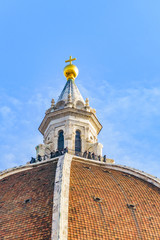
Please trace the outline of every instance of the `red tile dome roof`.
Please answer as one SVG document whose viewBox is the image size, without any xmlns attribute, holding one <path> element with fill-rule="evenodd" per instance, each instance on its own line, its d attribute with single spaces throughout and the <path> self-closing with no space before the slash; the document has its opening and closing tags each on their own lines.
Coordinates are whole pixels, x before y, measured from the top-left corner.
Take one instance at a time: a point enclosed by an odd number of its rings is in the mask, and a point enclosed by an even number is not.
<svg viewBox="0 0 160 240">
<path fill-rule="evenodd" d="M 52 162 L 47 164 L 38 166 L 32 169 L 27 170 L 13 174 L 0 180 L 0 239 L 8 239 L 12 240 L 17 239 L 25 239 L 30 240 L 37 239 L 50 239 L 51 234 L 52 218 L 53 195 L 54 179 L 56 168 L 56 162 Z"/>
<path fill-rule="evenodd" d="M 120 239 L 149 239 L 160 239 L 160 189 L 156 186 L 127 173 L 99 166 L 72 161 L 70 182 L 69 205 L 69 214 L 68 237 L 69 240 L 74 239 Z"/>
<path fill-rule="evenodd" d="M 113 165 L 108 165 L 101 163 L 94 163 L 94 161 L 81 160 L 77 157 L 74 157 L 71 164 L 70 174 L 69 197 L 68 228 L 68 240 L 88 239 L 92 240 L 105 239 L 135 239 L 151 239 L 158 240 L 160 235 L 160 188 L 147 180 L 143 180 L 142 177 L 134 176 L 138 173 L 133 170 L 133 174 L 129 173 L 130 168 L 120 171 Z M 44 162 L 27 167 L 20 168 L 18 173 L 11 171 L 4 177 L 0 181 L 0 233 L 1 239 L 51 239 L 52 225 L 53 203 L 53 199 L 57 161 Z"/>
</svg>

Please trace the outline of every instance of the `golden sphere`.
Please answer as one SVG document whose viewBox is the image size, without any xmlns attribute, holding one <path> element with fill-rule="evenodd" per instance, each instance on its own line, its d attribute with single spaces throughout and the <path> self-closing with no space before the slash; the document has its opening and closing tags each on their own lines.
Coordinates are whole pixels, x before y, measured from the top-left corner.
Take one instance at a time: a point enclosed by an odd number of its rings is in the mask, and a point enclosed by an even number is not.
<svg viewBox="0 0 160 240">
<path fill-rule="evenodd" d="M 65 76 L 67 79 L 67 80 L 70 79 L 75 79 L 78 75 L 79 72 L 77 67 L 75 65 L 71 64 L 70 64 L 66 66 L 65 66 L 63 71 Z"/>
</svg>

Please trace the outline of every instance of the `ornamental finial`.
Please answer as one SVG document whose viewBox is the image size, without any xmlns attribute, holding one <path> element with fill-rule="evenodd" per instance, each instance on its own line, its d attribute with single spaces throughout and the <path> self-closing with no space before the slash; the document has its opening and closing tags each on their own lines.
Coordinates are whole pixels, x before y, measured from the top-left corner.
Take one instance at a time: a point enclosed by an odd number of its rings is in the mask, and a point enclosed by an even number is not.
<svg viewBox="0 0 160 240">
<path fill-rule="evenodd" d="M 77 67 L 76 66 L 72 64 L 72 61 L 76 60 L 76 58 L 73 58 L 73 60 L 71 55 L 68 61 L 67 59 L 65 62 L 69 62 L 70 64 L 69 63 L 66 67 L 65 65 L 64 72 L 64 74 L 68 81 L 69 79 L 71 80 L 75 80 L 75 79 L 78 75 L 79 72 Z"/>
</svg>

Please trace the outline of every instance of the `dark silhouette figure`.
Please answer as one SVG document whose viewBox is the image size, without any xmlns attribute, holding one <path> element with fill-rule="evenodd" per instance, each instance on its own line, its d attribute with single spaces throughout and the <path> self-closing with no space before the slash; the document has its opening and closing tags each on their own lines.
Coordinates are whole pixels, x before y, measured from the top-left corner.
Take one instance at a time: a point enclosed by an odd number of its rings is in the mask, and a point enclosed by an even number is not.
<svg viewBox="0 0 160 240">
<path fill-rule="evenodd" d="M 92 155 L 92 159 L 95 160 L 95 155 L 93 151 Z"/>
<path fill-rule="evenodd" d="M 86 158 L 87 158 L 88 152 L 89 151 L 85 151 L 83 154 L 83 157 Z"/>
<path fill-rule="evenodd" d="M 92 158 L 91 153 L 90 151 L 88 154 L 88 159 L 91 159 Z"/>
<path fill-rule="evenodd" d="M 59 152 L 60 151 L 56 150 L 55 155 L 55 157 L 59 156 Z"/>
<path fill-rule="evenodd" d="M 30 164 L 31 162 L 31 164 L 36 162 L 36 159 L 32 157 L 31 158 Z"/>
<path fill-rule="evenodd" d="M 54 158 L 55 156 L 55 151 L 53 150 L 50 154 L 50 158 Z"/>
<path fill-rule="evenodd" d="M 42 158 L 39 154 L 37 158 L 39 160 L 37 161 L 42 161 Z"/>
</svg>

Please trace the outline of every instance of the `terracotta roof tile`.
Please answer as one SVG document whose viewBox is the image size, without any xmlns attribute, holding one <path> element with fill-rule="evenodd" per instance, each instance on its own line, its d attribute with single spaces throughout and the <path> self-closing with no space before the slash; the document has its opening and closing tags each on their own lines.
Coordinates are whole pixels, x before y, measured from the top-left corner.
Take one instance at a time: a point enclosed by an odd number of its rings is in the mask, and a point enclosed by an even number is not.
<svg viewBox="0 0 160 240">
<path fill-rule="evenodd" d="M 52 205 L 53 207 L 53 194 L 54 182 L 56 167 L 56 162 L 52 162 L 38 167 L 38 166 L 30 170 L 28 170 L 11 175 L 5 178 L 0 181 L 0 239 L 29 239 L 50 239 L 51 233 Z"/>
<path fill-rule="evenodd" d="M 116 170 L 106 169 L 103 167 L 72 161 L 71 169 L 69 203 L 68 239 L 97 239 L 142 239 L 148 240 L 155 239 L 160 239 L 160 189 L 136 177 Z M 87 170 L 86 166 L 92 167 Z"/>
</svg>

